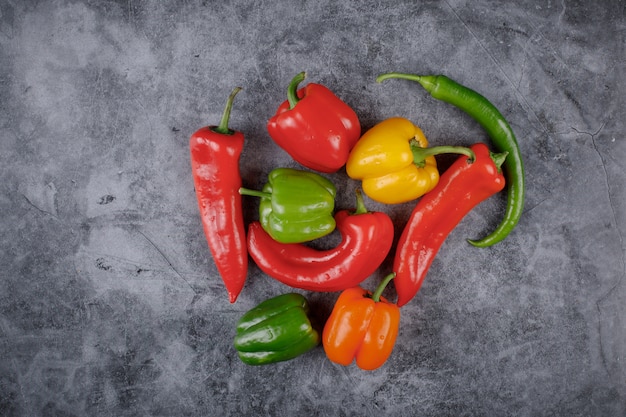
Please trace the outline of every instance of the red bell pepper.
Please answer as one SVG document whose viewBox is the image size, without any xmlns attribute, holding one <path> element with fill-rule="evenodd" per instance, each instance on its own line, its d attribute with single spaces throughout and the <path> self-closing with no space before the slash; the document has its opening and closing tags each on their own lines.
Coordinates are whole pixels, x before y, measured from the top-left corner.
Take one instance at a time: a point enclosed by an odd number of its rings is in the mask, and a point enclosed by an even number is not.
<svg viewBox="0 0 626 417">
<path fill-rule="evenodd" d="M 318 250 L 299 243 L 281 243 L 274 240 L 261 226 L 259 222 L 251 223 L 248 230 L 248 252 L 260 269 L 273 278 L 291 287 L 305 290 L 330 292 L 339 291 L 357 285 L 373 273 L 385 259 L 392 245 L 394 229 L 393 224 L 388 215 L 382 212 L 368 212 L 363 204 L 361 194 L 357 190 L 357 207 L 355 211 L 343 210 L 335 214 L 336 227 L 343 237 L 341 243 L 331 250 Z"/>
<path fill-rule="evenodd" d="M 307 76 L 304 71 L 295 76 L 289 85 L 287 92 L 288 99 L 280 105 L 276 113 L 269 121 L 267 126 L 270 137 L 297 162 L 306 167 L 319 172 L 332 173 L 337 171 L 344 166 L 351 150 L 361 135 L 361 126 L 357 115 L 354 110 L 323 85 L 311 83 L 296 92 L 297 86 Z"/>
<path fill-rule="evenodd" d="M 413 298 L 419 290 L 435 256 L 449 234 L 465 215 L 481 202 L 502 190 L 505 185 L 505 180 L 500 168 L 506 157 L 506 153 L 492 154 L 485 144 L 479 143 L 470 147 L 475 152 L 475 159 L 472 163 L 467 156 L 460 157 L 441 175 L 438 184 L 417 202 L 398 242 L 393 268 L 397 275 L 394 282 L 398 296 L 397 305 L 401 307 Z"/>
<path fill-rule="evenodd" d="M 248 259 L 242 208 L 242 198 L 238 191 L 242 184 L 239 166 L 239 161 L 244 143 L 244 134 L 227 128 L 234 97 L 242 88 L 236 87 L 229 97 L 219 126 L 208 126 L 200 128 L 190 138 L 191 165 L 194 182 L 204 233 L 217 268 L 227 289 L 231 303 L 235 302 L 243 287 L 247 276 Z"/>
</svg>

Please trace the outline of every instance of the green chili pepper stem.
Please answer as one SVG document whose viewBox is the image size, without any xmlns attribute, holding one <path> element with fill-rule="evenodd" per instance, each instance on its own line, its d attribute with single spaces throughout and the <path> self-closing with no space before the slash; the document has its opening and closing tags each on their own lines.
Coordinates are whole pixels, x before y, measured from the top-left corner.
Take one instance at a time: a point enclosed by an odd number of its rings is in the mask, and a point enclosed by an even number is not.
<svg viewBox="0 0 626 417">
<path fill-rule="evenodd" d="M 376 79 L 376 83 L 380 83 L 388 79 L 396 78 L 419 82 L 421 84 L 424 82 L 428 83 L 432 83 L 429 79 L 428 81 L 429 76 L 422 76 L 414 74 L 401 73 L 395 72 L 389 72 L 391 73 L 380 74 Z"/>
<path fill-rule="evenodd" d="M 300 83 L 306 78 L 306 72 L 303 71 L 295 76 L 291 81 L 287 89 L 287 96 L 289 104 L 289 109 L 293 109 L 300 100 L 297 95 L 297 88 Z"/>
<path fill-rule="evenodd" d="M 378 286 L 374 292 L 371 297 L 373 301 L 378 302 L 380 301 L 380 298 L 387 285 L 388 285 L 391 280 L 395 278 L 396 274 L 397 273 L 393 272 L 389 274 L 388 274 Z"/>
<path fill-rule="evenodd" d="M 270 199 L 272 196 L 272 194 L 268 192 L 259 191 L 257 190 L 249 189 L 242 187 L 239 190 L 239 194 L 242 195 L 251 196 Z"/>
<path fill-rule="evenodd" d="M 416 139 L 410 141 L 412 154 L 413 152 L 414 163 L 420 167 L 425 166 L 425 159 L 428 157 L 443 154 L 461 154 L 468 157 L 471 164 L 475 159 L 475 154 L 470 148 L 459 146 L 440 146 L 424 148 L 420 146 Z"/>
<path fill-rule="evenodd" d="M 357 188 L 355 192 L 356 194 L 356 208 L 354 212 L 351 214 L 355 215 L 368 213 L 368 211 L 364 203 L 361 190 Z"/>
<path fill-rule="evenodd" d="M 234 131 L 228 127 L 229 121 L 234 99 L 238 92 L 242 90 L 242 87 L 235 87 L 228 98 L 225 107 L 220 123 L 217 127 L 212 127 L 211 130 L 217 133 L 228 135 L 233 135 Z"/>
</svg>

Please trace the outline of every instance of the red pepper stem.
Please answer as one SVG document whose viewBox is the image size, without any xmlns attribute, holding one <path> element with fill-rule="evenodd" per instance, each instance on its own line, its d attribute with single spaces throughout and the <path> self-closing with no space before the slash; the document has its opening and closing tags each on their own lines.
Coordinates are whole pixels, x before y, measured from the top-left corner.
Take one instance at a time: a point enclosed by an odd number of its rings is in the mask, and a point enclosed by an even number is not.
<svg viewBox="0 0 626 417">
<path fill-rule="evenodd" d="M 243 89 L 240 87 L 235 87 L 228 98 L 225 107 L 220 123 L 217 127 L 212 127 L 211 130 L 216 133 L 228 135 L 233 135 L 234 131 L 228 127 L 229 121 L 234 99 L 238 92 Z"/>
<path fill-rule="evenodd" d="M 357 188 L 355 192 L 356 194 L 356 208 L 354 212 L 351 214 L 355 215 L 368 213 L 368 211 L 364 203 L 361 190 Z"/>
<path fill-rule="evenodd" d="M 268 199 L 272 197 L 272 194 L 268 192 L 259 191 L 257 190 L 249 189 L 242 187 L 239 190 L 239 194 L 242 195 L 258 197 L 263 198 L 268 198 Z"/>
<path fill-rule="evenodd" d="M 425 166 L 425 159 L 430 156 L 445 154 L 460 154 L 465 155 L 469 158 L 469 162 L 473 162 L 475 159 L 475 154 L 470 148 L 459 146 L 438 146 L 426 148 L 421 147 L 417 141 L 414 139 L 410 141 L 411 150 L 413 154 L 414 163 L 420 167 Z"/>
<path fill-rule="evenodd" d="M 300 100 L 297 95 L 297 88 L 300 83 L 306 78 L 306 72 L 303 71 L 295 76 L 291 81 L 287 89 L 287 97 L 289 104 L 290 110 L 293 109 Z"/>
<path fill-rule="evenodd" d="M 389 283 L 391 280 L 395 278 L 396 274 L 395 272 L 392 272 L 383 279 L 383 280 L 378 286 L 374 292 L 371 297 L 374 302 L 379 302 L 382 294 L 386 287 Z"/>
<path fill-rule="evenodd" d="M 508 152 L 496 153 L 491 152 L 493 153 L 489 153 L 492 160 L 498 169 L 499 170 L 504 162 L 505 162 L 507 155 L 508 157 Z"/>
</svg>

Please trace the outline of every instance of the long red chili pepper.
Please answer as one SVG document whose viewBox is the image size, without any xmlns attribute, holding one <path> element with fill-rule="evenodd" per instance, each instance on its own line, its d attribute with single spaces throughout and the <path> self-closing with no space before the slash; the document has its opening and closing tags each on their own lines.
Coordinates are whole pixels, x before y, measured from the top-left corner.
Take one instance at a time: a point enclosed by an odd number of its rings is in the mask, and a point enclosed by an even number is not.
<svg viewBox="0 0 626 417">
<path fill-rule="evenodd" d="M 262 228 L 259 222 L 251 223 L 248 230 L 248 252 L 260 269 L 270 276 L 291 287 L 307 290 L 331 292 L 343 290 L 357 285 L 372 274 L 382 263 L 390 250 L 393 239 L 393 224 L 388 215 L 382 212 L 368 212 L 363 205 L 360 193 L 357 193 L 357 209 L 353 212 L 346 210 L 339 211 L 335 216 L 337 230 L 342 234 L 342 242 L 331 250 L 318 250 L 299 243 L 281 243 L 274 240 Z"/>
<path fill-rule="evenodd" d="M 479 143 L 470 147 L 475 152 L 475 160 L 471 163 L 466 156 L 459 157 L 442 175 L 436 187 L 421 198 L 416 205 L 398 242 L 393 269 L 396 274 L 394 281 L 398 297 L 397 305 L 402 306 L 412 299 L 419 290 L 431 264 L 443 242 L 462 218 L 481 202 L 503 189 L 505 185 L 505 179 L 501 172 L 500 167 L 506 157 L 506 153 L 492 154 L 485 144 Z"/>
<path fill-rule="evenodd" d="M 236 87 L 229 97 L 219 126 L 206 126 L 201 128 L 190 137 L 191 166 L 204 232 L 217 268 L 226 287 L 231 304 L 235 302 L 244 285 L 248 268 L 248 260 L 242 208 L 242 198 L 238 191 L 242 185 L 239 166 L 239 161 L 244 143 L 244 134 L 227 128 L 234 97 L 242 88 Z"/>
</svg>

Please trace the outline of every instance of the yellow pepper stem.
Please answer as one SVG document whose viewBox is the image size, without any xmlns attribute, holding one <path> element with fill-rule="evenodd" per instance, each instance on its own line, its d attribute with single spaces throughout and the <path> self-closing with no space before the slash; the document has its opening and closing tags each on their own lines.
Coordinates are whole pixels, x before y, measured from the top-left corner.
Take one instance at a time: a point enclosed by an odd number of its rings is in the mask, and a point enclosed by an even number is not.
<svg viewBox="0 0 626 417">
<path fill-rule="evenodd" d="M 425 165 L 425 159 L 428 157 L 443 154 L 459 154 L 466 155 L 469 159 L 470 164 L 475 160 L 475 154 L 470 148 L 459 146 L 438 146 L 426 148 L 421 147 L 417 141 L 414 139 L 410 141 L 411 150 L 413 154 L 414 162 L 417 166 L 422 167 Z"/>
</svg>

